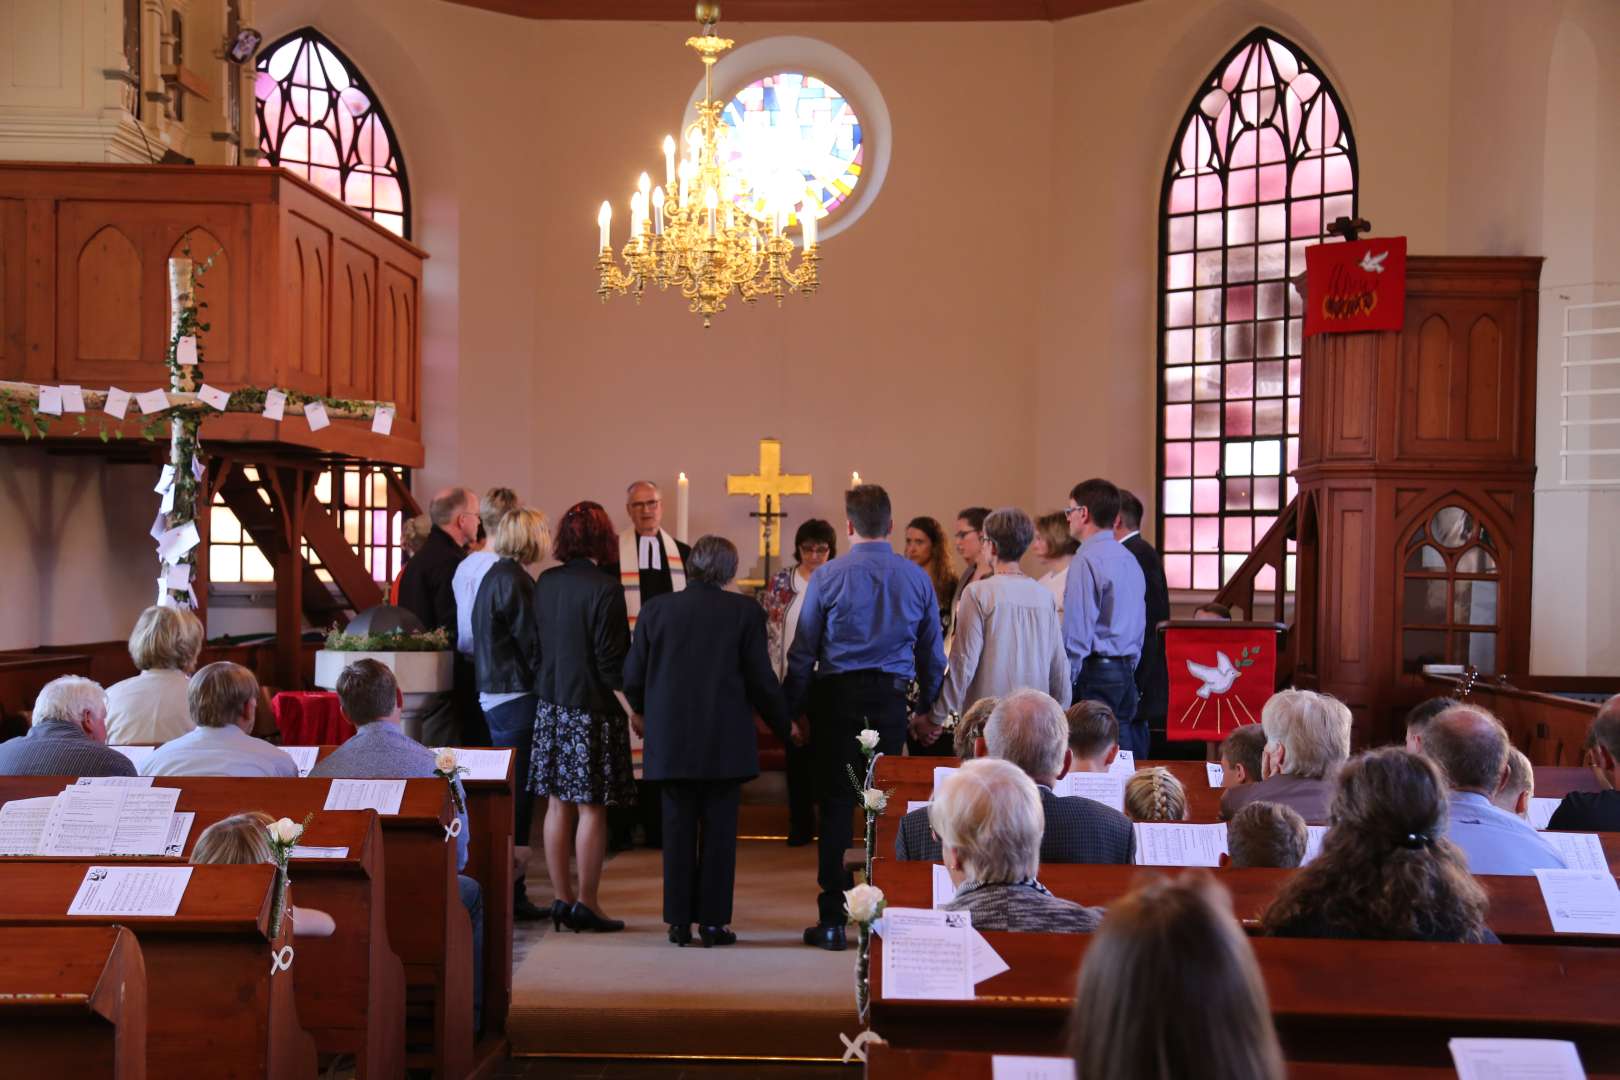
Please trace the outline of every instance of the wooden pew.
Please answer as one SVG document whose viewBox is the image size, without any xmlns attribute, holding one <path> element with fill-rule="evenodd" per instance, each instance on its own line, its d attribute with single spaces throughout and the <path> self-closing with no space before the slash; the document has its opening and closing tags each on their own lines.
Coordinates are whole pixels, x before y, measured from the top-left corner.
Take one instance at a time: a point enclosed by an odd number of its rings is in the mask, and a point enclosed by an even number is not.
<svg viewBox="0 0 1620 1080">
<path fill-rule="evenodd" d="M 484 974 L 483 1033 L 476 1057 L 481 1063 L 503 1054 L 507 1019 L 511 1001 L 513 942 L 513 891 L 514 869 L 513 815 L 515 758 L 509 758 L 505 780 L 463 780 L 470 832 L 466 874 L 481 883 L 484 903 Z M 325 758 L 336 748 L 327 744 L 318 748 L 317 761 Z"/>
<path fill-rule="evenodd" d="M 992 1053 L 971 1051 L 903 1050 L 877 1044 L 869 1050 L 865 1073 L 866 1080 L 992 1080 Z M 1449 1066 L 1354 1065 L 1346 1063 L 1287 1062 L 1289 1080 L 1455 1080 L 1456 1070 Z M 1588 1080 L 1613 1080 L 1618 1074 L 1587 1071 Z"/>
<path fill-rule="evenodd" d="M 300 959 L 293 978 L 300 1013 L 324 1060 L 341 1053 L 355 1057 L 359 1077 L 394 1077 L 404 1070 L 404 969 L 388 941 L 382 832 L 378 815 L 369 810 L 315 813 L 299 843 L 310 846 L 347 848 L 345 859 L 292 859 L 289 868 L 295 904 L 328 912 L 337 924 L 337 932 L 328 938 L 299 938 L 296 947 Z M 236 793 L 183 791 L 178 808 L 196 814 L 182 857 L 188 860 L 201 833 L 210 825 L 243 809 Z M 173 858 L 140 857 L 109 859 L 120 864 L 176 865 Z M 15 862 L 61 862 L 46 857 L 0 857 L 0 866 Z"/>
<path fill-rule="evenodd" d="M 407 1018 L 415 1011 L 418 1023 L 408 1026 L 406 1045 L 421 1047 L 407 1056 L 407 1067 L 435 1069 L 441 1076 L 460 1077 L 471 1069 L 473 1045 L 471 1006 L 471 926 L 456 883 L 456 849 L 447 832 L 454 817 L 448 784 L 440 778 L 407 780 L 399 814 L 379 817 L 383 836 L 387 939 L 404 967 Z M 177 810 L 200 813 L 192 834 L 200 832 L 204 806 L 217 817 L 248 809 L 301 821 L 309 814 L 322 815 L 329 784 L 325 779 L 157 777 L 153 786 L 181 788 Z M 0 777 L 0 802 L 59 792 L 70 777 Z M 308 893 L 301 894 L 310 907 L 320 907 Z"/>
<path fill-rule="evenodd" d="M 1620 948 L 1620 936 L 1554 933 L 1536 877 L 1482 876 L 1476 878 L 1490 897 L 1489 927 L 1506 943 Z M 1039 879 L 1054 895 L 1090 906 L 1107 906 L 1144 880 L 1187 873 L 1186 868 L 1168 868 L 1071 864 L 1043 864 Z M 1246 929 L 1257 930 L 1259 918 L 1295 871 L 1271 869 L 1226 869 L 1211 871 L 1232 896 L 1234 912 Z M 894 907 L 932 907 L 932 863 L 879 858 L 874 860 L 873 883 L 883 890 L 888 903 Z"/>
<path fill-rule="evenodd" d="M 1613 1004 L 1614 963 L 1612 951 L 1565 946 L 1467 945 L 1418 942 L 1343 941 L 1259 938 L 1252 942 L 1267 988 L 1275 1023 L 1288 1060 L 1439 1067 L 1450 1063 L 1447 1040 L 1461 1036 L 1553 1038 L 1574 1040 L 1588 1069 L 1620 1070 L 1620 1016 Z M 984 935 L 1011 969 L 978 984 L 976 999 L 964 1001 L 893 1001 L 882 997 L 882 939 L 873 942 L 871 1026 L 898 1049 L 998 1049 L 1007 1053 L 1062 1054 L 1080 964 L 1092 935 L 990 932 Z"/>
<path fill-rule="evenodd" d="M 153 1077 L 198 1075 L 199 1067 L 218 1077 L 312 1078 L 316 1071 L 316 1047 L 299 1022 L 291 972 L 273 973 L 272 955 L 291 942 L 290 926 L 284 922 L 277 937 L 269 936 L 274 870 L 271 865 L 195 866 L 176 917 L 70 916 L 65 914 L 94 860 L 62 860 L 50 862 L 8 863 L 0 867 L 0 928 L 124 926 L 136 934 L 145 962 L 147 978 L 148 1072 Z"/>
<path fill-rule="evenodd" d="M 48 930 L 0 928 L 0 1019 L 0 1060 L 36 1076 L 112 1077 L 118 1080 L 143 1080 L 147 1075 L 147 983 L 144 959 L 133 932 L 116 926 L 74 926 Z"/>
</svg>

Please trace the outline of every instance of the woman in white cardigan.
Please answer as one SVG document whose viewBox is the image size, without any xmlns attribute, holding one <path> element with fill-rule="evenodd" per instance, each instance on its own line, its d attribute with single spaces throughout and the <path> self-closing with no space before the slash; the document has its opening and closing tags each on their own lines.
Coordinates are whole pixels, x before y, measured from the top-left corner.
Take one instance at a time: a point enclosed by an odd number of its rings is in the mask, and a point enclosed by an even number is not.
<svg viewBox="0 0 1620 1080">
<path fill-rule="evenodd" d="M 128 642 L 130 655 L 140 673 L 113 685 L 107 692 L 107 743 L 113 745 L 164 743 L 192 731 L 195 726 L 188 713 L 187 688 L 205 640 L 202 622 L 189 610 L 166 606 L 152 606 L 141 613 Z"/>
</svg>

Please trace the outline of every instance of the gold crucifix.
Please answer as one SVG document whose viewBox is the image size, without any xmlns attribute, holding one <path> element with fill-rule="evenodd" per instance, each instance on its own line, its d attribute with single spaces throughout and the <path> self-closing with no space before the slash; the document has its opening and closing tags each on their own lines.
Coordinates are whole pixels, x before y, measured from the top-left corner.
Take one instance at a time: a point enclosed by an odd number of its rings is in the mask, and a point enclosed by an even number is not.
<svg viewBox="0 0 1620 1080">
<path fill-rule="evenodd" d="M 780 555 L 780 530 L 775 527 L 776 519 L 781 516 L 781 499 L 787 495 L 809 495 L 813 493 L 812 475 L 806 474 L 785 474 L 781 472 L 781 441 L 774 438 L 761 438 L 759 445 L 759 469 L 756 475 L 727 474 L 727 495 L 749 495 L 758 497 L 758 515 L 760 519 L 760 555 L 769 558 Z"/>
</svg>

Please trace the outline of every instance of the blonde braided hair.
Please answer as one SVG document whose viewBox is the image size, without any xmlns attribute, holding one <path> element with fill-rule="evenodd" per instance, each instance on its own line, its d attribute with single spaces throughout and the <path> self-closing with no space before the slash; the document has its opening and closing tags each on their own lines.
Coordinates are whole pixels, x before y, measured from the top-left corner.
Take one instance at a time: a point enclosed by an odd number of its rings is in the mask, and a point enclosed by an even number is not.
<svg viewBox="0 0 1620 1080">
<path fill-rule="evenodd" d="M 1185 789 L 1179 780 L 1165 767 L 1156 766 L 1137 771 L 1125 785 L 1124 804 L 1126 816 L 1136 822 L 1178 822 L 1186 820 L 1188 811 Z"/>
</svg>

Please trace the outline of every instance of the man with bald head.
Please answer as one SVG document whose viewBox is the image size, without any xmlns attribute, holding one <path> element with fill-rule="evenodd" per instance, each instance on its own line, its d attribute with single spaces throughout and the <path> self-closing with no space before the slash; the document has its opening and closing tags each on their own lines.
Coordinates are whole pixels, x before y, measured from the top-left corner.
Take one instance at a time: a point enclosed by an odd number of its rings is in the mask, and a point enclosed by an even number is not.
<svg viewBox="0 0 1620 1080">
<path fill-rule="evenodd" d="M 633 629 L 642 607 L 655 596 L 684 590 L 686 584 L 685 565 L 692 551 L 689 546 L 672 537 L 662 529 L 663 504 L 660 489 L 650 480 L 638 480 L 628 486 L 626 507 L 631 528 L 620 534 L 618 571 L 624 591 L 630 624 Z"/>
<path fill-rule="evenodd" d="M 468 488 L 456 486 L 440 490 L 429 503 L 428 514 L 433 527 L 419 551 L 406 563 L 399 582 L 399 605 L 415 614 L 427 629 L 445 628 L 454 647 L 458 628 L 453 578 L 468 545 L 476 538 L 479 525 L 479 503 L 477 495 Z M 477 704 L 471 660 L 454 651 L 452 695 L 406 733 L 430 746 L 487 744 L 488 739 Z"/>
<path fill-rule="evenodd" d="M 1450 785 L 1448 837 L 1465 852 L 1470 870 L 1476 874 L 1531 876 L 1536 868 L 1565 868 L 1562 856 L 1522 819 L 1493 805 L 1491 799 L 1509 780 L 1509 742 L 1505 730 L 1493 715 L 1478 706 L 1459 704 L 1448 707 L 1431 721 L 1422 735 L 1421 752 L 1441 767 Z"/>
<path fill-rule="evenodd" d="M 1038 785 L 1045 821 L 1040 851 L 1041 863 L 1131 864 L 1134 854 L 1134 834 L 1129 820 L 1108 805 L 1079 796 L 1058 797 L 1052 789 L 1074 764 L 1069 742 L 1069 721 L 1056 699 L 1037 689 L 1020 689 L 999 699 L 977 742 L 975 756 L 999 758 L 1018 766 Z M 904 815 L 896 836 L 895 855 L 901 859 L 941 861 L 941 841 L 931 832 L 927 806 Z"/>
</svg>

